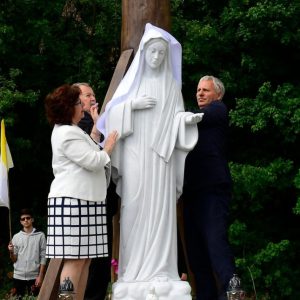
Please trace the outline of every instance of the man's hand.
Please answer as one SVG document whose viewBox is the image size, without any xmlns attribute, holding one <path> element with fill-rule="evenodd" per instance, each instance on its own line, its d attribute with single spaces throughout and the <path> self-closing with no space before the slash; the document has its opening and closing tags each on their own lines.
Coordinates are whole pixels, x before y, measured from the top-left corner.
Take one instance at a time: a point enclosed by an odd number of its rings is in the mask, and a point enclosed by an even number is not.
<svg viewBox="0 0 300 300">
<path fill-rule="evenodd" d="M 8 247 L 9 252 L 12 253 L 14 252 L 14 247 L 12 243 L 13 242 L 9 242 Z"/>
<path fill-rule="evenodd" d="M 97 121 L 99 116 L 98 109 L 98 103 L 97 103 L 93 105 L 92 105 L 90 109 L 90 113 L 92 118 L 94 122 L 95 125 Z"/>
<path fill-rule="evenodd" d="M 44 276 L 46 269 L 46 265 L 42 264 L 40 265 L 39 274 L 35 281 L 35 286 L 37 287 L 41 287 L 44 277 Z"/>
<path fill-rule="evenodd" d="M 17 257 L 14 253 L 14 246 L 11 241 L 10 241 L 8 245 L 8 248 L 10 256 L 11 261 L 14 263 L 17 261 Z"/>
<path fill-rule="evenodd" d="M 36 278 L 35 282 L 35 286 L 37 287 L 41 287 L 44 277 L 42 274 L 38 274 L 40 275 Z"/>
</svg>

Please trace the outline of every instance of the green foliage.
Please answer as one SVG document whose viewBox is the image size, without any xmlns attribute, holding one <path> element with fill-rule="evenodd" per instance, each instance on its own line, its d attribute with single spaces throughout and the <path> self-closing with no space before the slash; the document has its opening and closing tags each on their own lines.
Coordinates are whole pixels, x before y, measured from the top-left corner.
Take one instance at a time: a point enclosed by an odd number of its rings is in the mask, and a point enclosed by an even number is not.
<svg viewBox="0 0 300 300">
<path fill-rule="evenodd" d="M 2 58 L 6 61 L 2 67 L 5 72 L 8 66 L 13 66 L 22 70 L 23 74 L 21 80 L 23 85 L 37 87 L 42 91 L 42 96 L 58 85 L 65 82 L 88 81 L 95 87 L 96 92 L 103 94 L 108 84 L 103 82 L 110 78 L 113 66 L 115 66 L 116 53 L 111 50 L 119 48 L 120 17 L 120 3 L 116 1 L 101 0 L 95 1 L 68 1 L 60 0 L 45 3 L 41 1 L 15 1 L 10 5 L 2 4 L 2 18 L 0 18 L 0 26 L 4 29 L 0 33 L 1 44 L 0 51 L 6 55 Z"/>
<path fill-rule="evenodd" d="M 290 84 L 284 84 L 280 86 L 273 92 L 270 82 L 266 82 L 259 88 L 257 96 L 254 99 L 250 98 L 241 98 L 236 100 L 236 109 L 230 112 L 231 123 L 238 127 L 250 126 L 252 132 L 265 131 L 269 133 L 276 131 L 282 138 L 282 142 L 285 143 L 295 142 L 300 132 L 300 99 L 299 94 L 300 90 Z"/>
<path fill-rule="evenodd" d="M 15 82 L 18 76 L 21 76 L 22 72 L 18 69 L 9 69 L 9 79 L 5 78 L 0 72 L 0 115 L 1 119 L 5 117 L 6 123 L 12 126 L 14 123 L 17 116 L 15 109 L 17 108 L 18 104 L 23 104 L 28 105 L 32 107 L 38 99 L 38 92 L 33 91 L 29 90 L 22 92 L 18 90 Z"/>
<path fill-rule="evenodd" d="M 291 186 L 291 171 L 293 168 L 291 161 L 285 161 L 279 157 L 266 166 L 261 166 L 263 165 L 256 166 L 244 164 L 232 163 L 230 165 L 231 172 L 234 184 L 234 195 L 235 201 L 233 205 L 234 209 L 242 208 L 249 209 L 252 214 L 261 209 L 262 209 L 266 201 L 273 201 L 275 196 L 278 192 L 283 191 Z M 252 201 L 259 197 L 260 201 Z M 252 206 L 247 206 L 251 202 Z"/>
<path fill-rule="evenodd" d="M 270 81 L 281 84 L 283 79 L 290 83 L 297 82 L 296 69 L 292 67 L 299 63 L 299 23 L 300 5 L 299 1 L 272 0 L 266 1 L 213 1 L 192 0 L 181 2 L 180 13 L 174 14 L 174 21 L 180 25 L 174 26 L 183 44 L 184 75 L 185 81 L 197 81 L 200 76 L 211 73 L 223 79 L 227 88 L 231 95 L 240 96 L 251 95 L 263 82 Z"/>
<path fill-rule="evenodd" d="M 297 189 L 300 190 L 300 170 L 299 168 L 297 175 L 296 175 L 294 180 L 295 186 Z M 295 214 L 300 215 L 300 196 L 298 196 L 295 208 L 294 209 Z M 300 192 L 298 191 L 298 194 L 300 194 Z"/>
<path fill-rule="evenodd" d="M 256 287 L 263 286 L 265 287 L 265 295 L 268 294 L 267 299 L 275 299 L 271 296 L 275 290 L 283 297 L 288 297 L 292 295 L 293 291 L 290 285 L 290 280 L 293 280 L 290 270 L 289 262 L 290 258 L 288 259 L 290 248 L 290 242 L 286 240 L 275 243 L 271 242 L 267 243 L 265 247 L 255 252 L 254 249 L 248 249 L 247 258 L 241 258 L 236 260 L 237 267 L 239 267 L 245 274 L 248 273 L 251 275 L 251 281 L 245 281 L 246 288 L 249 292 L 252 286 Z"/>
<path fill-rule="evenodd" d="M 67 0 L 49 1 L 30 0 L 26 1 L 17 0 L 0 2 L 0 51 L 1 55 L 0 74 L 0 116 L 6 120 L 6 126 L 7 138 L 13 157 L 15 168 L 10 171 L 11 182 L 20 182 L 11 191 L 11 195 L 17 207 L 29 205 L 35 206 L 43 216 L 46 212 L 45 207 L 48 189 L 52 178 L 51 161 L 50 134 L 51 129 L 48 125 L 44 113 L 44 106 L 43 102 L 45 95 L 59 85 L 65 83 L 88 81 L 93 87 L 100 105 L 103 99 L 119 55 L 119 46 L 121 5 L 120 1 L 101 0 L 93 1 L 71 1 Z M 25 190 L 31 195 L 30 199 L 22 199 Z M 37 205 L 41 200 L 44 205 Z"/>
</svg>

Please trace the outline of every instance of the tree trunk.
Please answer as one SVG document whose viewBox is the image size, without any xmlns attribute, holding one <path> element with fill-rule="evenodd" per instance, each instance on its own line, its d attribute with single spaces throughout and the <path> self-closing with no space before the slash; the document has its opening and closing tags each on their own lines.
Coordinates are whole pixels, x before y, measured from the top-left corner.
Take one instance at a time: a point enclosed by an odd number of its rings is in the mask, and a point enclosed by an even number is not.
<svg viewBox="0 0 300 300">
<path fill-rule="evenodd" d="M 157 26 L 166 30 L 166 31 L 170 31 L 171 20 L 170 11 L 170 0 L 122 0 L 122 22 L 121 45 L 121 52 L 128 49 L 134 49 L 135 54 L 144 31 L 145 24 L 149 22 L 153 25 Z"/>
</svg>

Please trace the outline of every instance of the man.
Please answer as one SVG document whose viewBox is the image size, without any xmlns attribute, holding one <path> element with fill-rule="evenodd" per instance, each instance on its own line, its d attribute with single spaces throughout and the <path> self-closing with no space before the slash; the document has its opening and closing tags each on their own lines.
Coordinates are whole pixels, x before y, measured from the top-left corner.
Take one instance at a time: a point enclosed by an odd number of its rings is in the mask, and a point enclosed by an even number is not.
<svg viewBox="0 0 300 300">
<path fill-rule="evenodd" d="M 94 122 L 93 118 L 91 114 L 91 109 L 92 107 L 96 107 L 98 106 L 93 89 L 90 87 L 88 83 L 76 83 L 72 85 L 79 87 L 81 91 L 80 98 L 83 108 L 84 112 L 84 116 L 78 124 L 79 127 L 89 134 L 93 131 L 94 134 L 100 134 L 94 126 Z M 95 115 L 98 117 L 98 114 Z"/>
<path fill-rule="evenodd" d="M 111 257 L 106 257 L 102 258 L 96 258 L 92 259 L 90 264 L 87 285 L 84 298 L 86 300 L 103 300 L 106 295 L 108 285 L 110 281 Z M 100 132 L 97 130 L 95 125 L 98 114 L 96 111 L 91 115 L 91 110 L 97 109 L 98 105 L 96 102 L 95 94 L 89 83 L 75 83 L 74 85 L 79 87 L 81 91 L 80 98 L 84 111 L 84 116 L 77 125 L 81 128 L 93 138 L 97 141 L 99 140 Z M 117 209 L 117 196 L 114 192 L 114 187 L 111 182 L 107 192 L 107 217 L 108 241 L 109 253 L 111 253 L 112 243 L 112 218 Z"/>
<path fill-rule="evenodd" d="M 234 258 L 230 249 L 227 237 L 227 220 L 229 203 L 231 198 L 231 178 L 226 156 L 226 147 L 228 127 L 228 111 L 222 100 L 225 90 L 223 83 L 217 78 L 213 76 L 205 76 L 200 79 L 197 89 L 196 97 L 200 112 L 204 113 L 203 119 L 198 125 L 199 138 L 195 147 L 188 155 L 186 160 L 183 196 L 184 202 L 184 218 L 187 249 L 190 266 L 195 276 L 197 300 L 225 300 L 229 281 L 235 272 Z"/>
<path fill-rule="evenodd" d="M 14 273 L 13 275 L 14 287 L 18 296 L 24 296 L 25 294 L 37 296 L 38 293 L 43 281 L 45 270 L 46 260 L 45 256 L 46 248 L 46 241 L 44 233 L 33 227 L 34 218 L 28 209 L 22 209 L 20 215 L 20 222 L 23 228 L 20 232 L 14 235 L 12 241 L 9 243 L 8 248 L 12 262 L 14 263 Z"/>
</svg>

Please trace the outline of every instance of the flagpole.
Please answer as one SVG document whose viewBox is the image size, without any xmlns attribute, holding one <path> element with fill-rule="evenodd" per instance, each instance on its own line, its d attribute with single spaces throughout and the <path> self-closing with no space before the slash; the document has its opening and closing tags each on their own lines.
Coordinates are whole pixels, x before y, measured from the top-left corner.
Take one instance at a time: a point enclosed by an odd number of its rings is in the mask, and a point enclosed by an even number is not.
<svg viewBox="0 0 300 300">
<path fill-rule="evenodd" d="M 9 180 L 8 182 L 8 191 L 9 199 L 8 197 L 9 201 L 8 213 L 9 221 L 9 240 L 11 243 L 12 239 L 12 232 L 11 217 L 10 202 L 10 195 L 9 184 Z"/>
</svg>

